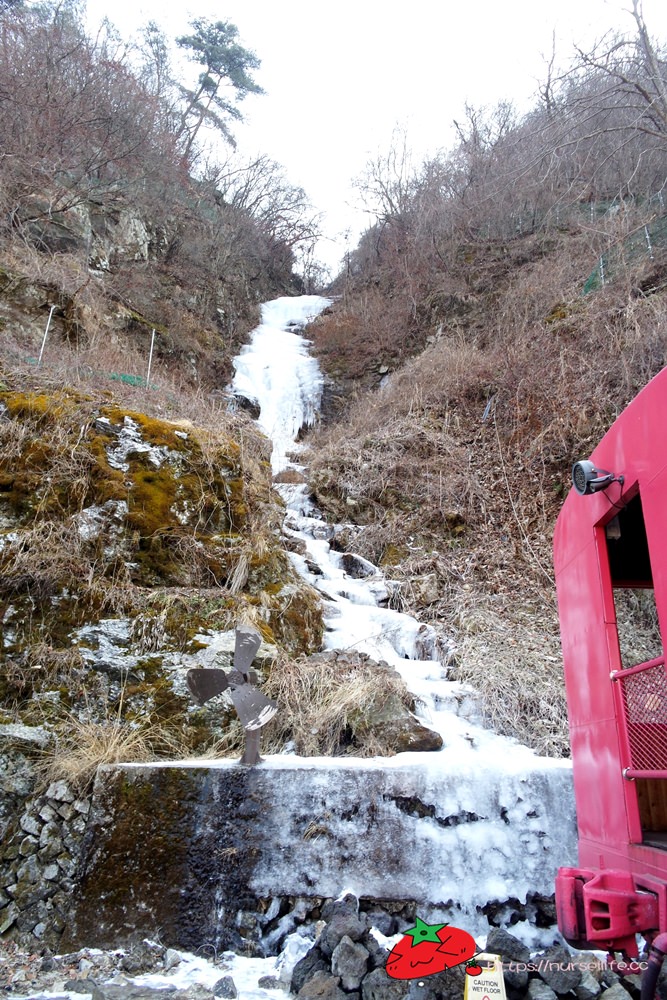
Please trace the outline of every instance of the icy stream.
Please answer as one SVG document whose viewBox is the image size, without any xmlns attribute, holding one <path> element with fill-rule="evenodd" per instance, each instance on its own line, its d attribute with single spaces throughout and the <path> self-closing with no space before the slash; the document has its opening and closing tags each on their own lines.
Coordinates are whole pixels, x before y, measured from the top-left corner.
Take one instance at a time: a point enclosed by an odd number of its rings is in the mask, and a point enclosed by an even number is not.
<svg viewBox="0 0 667 1000">
<path fill-rule="evenodd" d="M 392 585 L 377 567 L 357 557 L 354 577 L 344 570 L 342 554 L 331 549 L 329 542 L 336 530 L 325 522 L 308 498 L 306 485 L 276 485 L 289 509 L 283 531 L 306 544 L 306 555 L 290 555 L 300 574 L 322 594 L 326 629 L 325 644 L 326 649 L 355 649 L 390 664 L 399 672 L 418 701 L 418 714 L 424 723 L 443 737 L 444 748 L 436 754 L 400 754 L 401 759 L 413 758 L 427 767 L 474 766 L 481 775 L 489 763 L 495 773 L 501 765 L 513 772 L 523 767 L 533 769 L 539 760 L 544 769 L 570 767 L 567 762 L 539 758 L 530 750 L 482 727 L 474 691 L 466 685 L 446 680 L 442 649 L 434 628 L 388 607 Z M 259 426 L 273 442 L 272 465 L 275 473 L 289 468 L 304 471 L 288 454 L 298 454 L 297 433 L 317 420 L 323 381 L 317 362 L 308 352 L 309 343 L 302 335 L 303 327 L 329 305 L 329 300 L 316 295 L 293 298 L 283 297 L 263 305 L 261 323 L 235 363 L 236 375 L 232 385 L 236 394 L 250 398 L 260 406 Z"/>
<path fill-rule="evenodd" d="M 463 729 L 469 728 L 475 715 L 474 693 L 453 682 L 444 681 L 444 669 L 438 657 L 438 641 L 434 629 L 387 607 L 392 585 L 374 565 L 357 557 L 354 578 L 343 567 L 343 557 L 329 546 L 335 530 L 326 524 L 309 499 L 306 485 L 276 485 L 289 509 L 283 531 L 305 545 L 306 555 L 292 553 L 291 558 L 303 578 L 322 594 L 326 630 L 325 645 L 326 649 L 354 649 L 395 666 L 420 702 L 422 721 L 449 739 L 460 726 L 459 714 L 463 705 L 469 718 Z M 322 392 L 322 376 L 316 361 L 308 352 L 309 343 L 302 335 L 303 326 L 328 306 L 329 300 L 315 295 L 296 298 L 280 298 L 262 306 L 262 321 L 249 344 L 234 362 L 236 373 L 232 386 L 236 394 L 252 399 L 260 408 L 259 425 L 273 442 L 272 463 L 274 473 L 290 468 L 302 472 L 303 468 L 287 456 L 298 451 L 297 436 L 302 427 L 312 426 L 317 416 Z"/>
</svg>

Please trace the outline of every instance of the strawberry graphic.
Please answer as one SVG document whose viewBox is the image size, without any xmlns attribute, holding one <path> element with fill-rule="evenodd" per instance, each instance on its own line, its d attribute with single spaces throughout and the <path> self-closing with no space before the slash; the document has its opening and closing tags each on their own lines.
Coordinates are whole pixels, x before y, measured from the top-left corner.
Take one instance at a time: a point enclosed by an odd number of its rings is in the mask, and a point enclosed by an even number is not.
<svg viewBox="0 0 667 1000">
<path fill-rule="evenodd" d="M 428 924 L 417 917 L 415 926 L 407 931 L 390 953 L 386 963 L 386 971 L 389 976 L 396 979 L 417 979 L 437 974 L 463 963 L 472 958 L 477 949 L 474 939 L 468 932 L 446 924 Z"/>
</svg>

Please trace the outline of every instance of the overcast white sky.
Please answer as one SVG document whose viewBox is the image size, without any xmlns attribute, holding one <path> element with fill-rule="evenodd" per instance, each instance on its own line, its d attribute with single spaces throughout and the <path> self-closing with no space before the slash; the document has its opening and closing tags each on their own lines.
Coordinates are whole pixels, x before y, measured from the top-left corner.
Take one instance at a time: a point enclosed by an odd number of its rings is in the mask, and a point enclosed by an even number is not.
<svg viewBox="0 0 667 1000">
<path fill-rule="evenodd" d="M 352 245 L 366 224 L 350 182 L 361 173 L 370 156 L 388 148 L 395 125 L 405 127 L 417 158 L 453 144 L 451 124 L 467 100 L 478 105 L 509 98 L 524 107 L 542 79 L 555 28 L 558 59 L 564 65 L 571 54 L 573 41 L 585 44 L 611 27 L 631 27 L 629 0 L 504 0 L 413 0 L 400 4 L 386 0 L 337 0 L 327 4 L 313 0 L 188 0 L 178 8 L 167 0 L 87 0 L 91 24 L 107 15 L 125 37 L 152 18 L 172 37 L 187 32 L 189 19 L 196 16 L 232 21 L 239 28 L 241 39 L 263 62 L 255 77 L 267 94 L 248 98 L 242 105 L 246 123 L 234 127 L 240 153 L 264 153 L 284 165 L 290 181 L 303 187 L 316 207 L 326 213 L 325 226 L 329 238 L 320 253 L 331 264 L 344 254 L 343 231 L 352 230 Z M 667 4 L 662 0 L 644 0 L 644 16 L 654 36 L 667 40 Z"/>
</svg>

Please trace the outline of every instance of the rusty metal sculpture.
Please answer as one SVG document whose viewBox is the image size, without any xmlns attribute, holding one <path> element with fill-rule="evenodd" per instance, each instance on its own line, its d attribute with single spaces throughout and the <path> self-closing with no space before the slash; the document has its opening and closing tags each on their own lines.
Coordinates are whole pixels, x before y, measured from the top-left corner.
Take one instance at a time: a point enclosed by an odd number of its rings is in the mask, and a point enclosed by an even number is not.
<svg viewBox="0 0 667 1000">
<path fill-rule="evenodd" d="M 189 670 L 185 680 L 193 697 L 201 706 L 217 695 L 227 690 L 245 731 L 245 749 L 239 763 L 251 766 L 261 762 L 260 750 L 260 730 L 276 713 L 278 705 L 263 694 L 256 685 L 258 678 L 250 666 L 261 644 L 261 634 L 251 626 L 240 625 L 236 628 L 233 670 L 228 673 L 221 669 L 213 668 L 197 668 Z"/>
</svg>

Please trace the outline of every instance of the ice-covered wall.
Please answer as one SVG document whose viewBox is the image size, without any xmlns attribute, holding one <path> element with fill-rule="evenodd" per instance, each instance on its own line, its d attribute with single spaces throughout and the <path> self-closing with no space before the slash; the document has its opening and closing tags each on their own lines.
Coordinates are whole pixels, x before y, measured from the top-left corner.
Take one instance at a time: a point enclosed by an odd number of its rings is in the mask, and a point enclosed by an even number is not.
<svg viewBox="0 0 667 1000">
<path fill-rule="evenodd" d="M 361 898 L 417 901 L 423 912 L 452 910 L 472 933 L 484 933 L 489 927 L 480 911 L 487 903 L 514 898 L 523 901 L 529 893 L 551 894 L 556 867 L 576 862 L 576 838 L 570 768 L 566 762 L 543 761 L 527 771 L 524 760 L 513 774 L 505 762 L 494 783 L 489 772 L 479 785 L 474 771 L 425 768 L 407 754 L 379 761 L 274 757 L 252 770 L 227 761 L 216 764 L 135 765 L 103 770 L 98 778 L 84 857 L 83 873 L 66 943 L 84 945 L 93 926 L 97 945 L 114 945 L 159 931 L 163 942 L 192 948 L 207 943 L 220 947 L 238 947 L 239 913 L 265 908 L 270 899 L 289 897 L 335 897 L 347 888 Z"/>
</svg>

